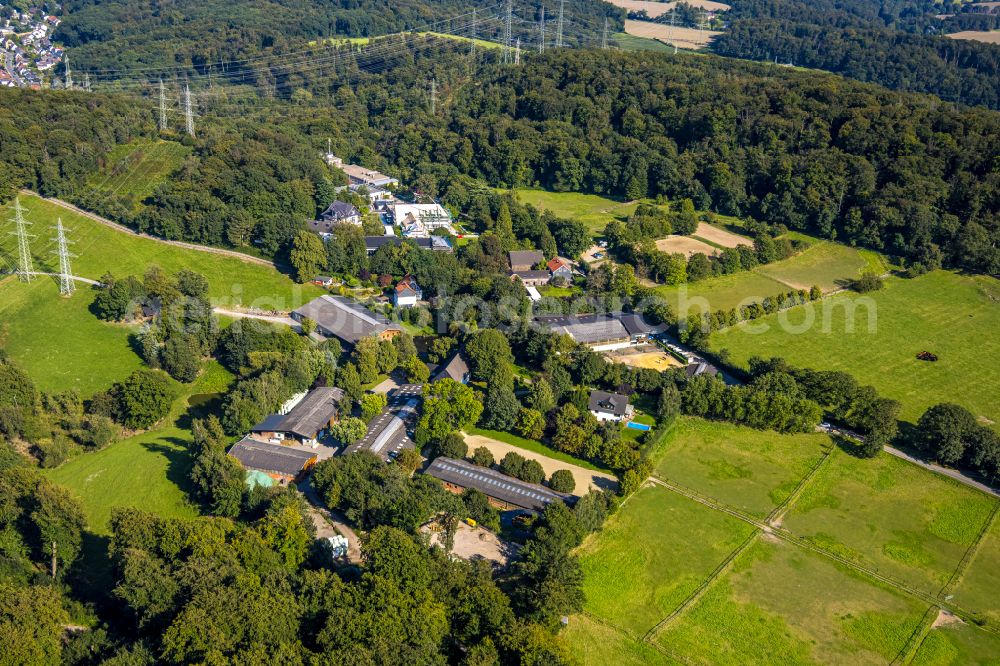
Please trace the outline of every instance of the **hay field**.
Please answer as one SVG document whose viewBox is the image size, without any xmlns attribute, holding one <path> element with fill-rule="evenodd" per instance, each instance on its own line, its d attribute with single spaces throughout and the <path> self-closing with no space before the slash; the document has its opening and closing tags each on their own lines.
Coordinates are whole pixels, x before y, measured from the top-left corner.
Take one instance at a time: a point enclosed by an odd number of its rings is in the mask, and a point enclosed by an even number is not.
<svg viewBox="0 0 1000 666">
<path fill-rule="evenodd" d="M 671 11 L 679 3 L 675 2 L 658 2 L 647 0 L 609 0 L 610 4 L 624 9 L 629 12 L 636 12 L 645 10 L 650 18 L 655 18 Z M 718 12 L 732 9 L 729 5 L 711 0 L 691 0 L 687 3 L 693 7 Z"/>
<path fill-rule="evenodd" d="M 644 21 L 625 20 L 625 32 L 631 35 L 658 40 L 675 45 L 680 48 L 696 50 L 706 47 L 713 38 L 723 33 L 717 31 L 693 29 L 693 28 L 676 27 Z"/>
<path fill-rule="evenodd" d="M 976 41 L 989 44 L 1000 44 L 1000 31 L 963 31 L 946 35 L 949 38 Z"/>
<path fill-rule="evenodd" d="M 700 221 L 693 235 L 704 240 L 719 246 L 730 248 L 734 248 L 743 245 L 752 246 L 753 242 L 751 239 L 725 230 Z"/>
</svg>

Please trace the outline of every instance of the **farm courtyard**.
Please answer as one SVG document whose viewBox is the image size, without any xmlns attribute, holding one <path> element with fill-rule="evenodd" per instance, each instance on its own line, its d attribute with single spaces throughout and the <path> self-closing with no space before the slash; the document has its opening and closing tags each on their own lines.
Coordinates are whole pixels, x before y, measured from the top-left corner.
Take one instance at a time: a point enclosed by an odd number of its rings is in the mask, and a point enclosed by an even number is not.
<svg viewBox="0 0 1000 666">
<path fill-rule="evenodd" d="M 1000 500 L 884 454 L 872 460 L 856 458 L 825 434 L 782 435 L 681 416 L 651 455 L 657 465 L 650 483 L 626 502 L 608 524 L 580 547 L 586 595 L 585 613 L 571 618 L 566 634 L 582 664 L 760 664 L 989 664 L 1000 654 L 1000 602 L 995 585 L 1000 559 Z"/>
</svg>

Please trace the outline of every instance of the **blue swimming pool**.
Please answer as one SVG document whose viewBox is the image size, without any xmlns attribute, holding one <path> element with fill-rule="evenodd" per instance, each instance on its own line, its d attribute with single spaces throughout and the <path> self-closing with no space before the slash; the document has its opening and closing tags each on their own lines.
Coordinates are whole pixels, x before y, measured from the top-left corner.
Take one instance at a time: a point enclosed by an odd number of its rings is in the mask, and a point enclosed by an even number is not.
<svg viewBox="0 0 1000 666">
<path fill-rule="evenodd" d="M 627 423 L 627 427 L 633 429 L 643 431 L 647 431 L 651 430 L 651 426 L 632 421 Z"/>
</svg>

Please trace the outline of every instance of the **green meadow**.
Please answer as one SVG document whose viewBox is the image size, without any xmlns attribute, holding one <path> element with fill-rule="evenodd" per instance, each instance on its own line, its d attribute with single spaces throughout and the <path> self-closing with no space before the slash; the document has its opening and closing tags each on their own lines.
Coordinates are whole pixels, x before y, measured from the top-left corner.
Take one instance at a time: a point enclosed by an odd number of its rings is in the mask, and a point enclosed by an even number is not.
<svg viewBox="0 0 1000 666">
<path fill-rule="evenodd" d="M 938 271 L 912 279 L 888 278 L 882 290 L 864 295 L 849 292 L 716 333 L 709 340 L 713 351 L 727 350 L 732 361 L 742 365 L 752 356 L 781 356 L 795 366 L 849 372 L 863 384 L 872 384 L 881 394 L 902 402 L 902 419 L 915 422 L 928 407 L 944 401 L 958 403 L 988 422 L 1000 421 L 1000 335 L 1000 281 L 993 278 Z M 926 350 L 939 356 L 936 362 L 920 361 L 915 355 Z"/>
<path fill-rule="evenodd" d="M 91 188 L 130 199 L 135 207 L 154 192 L 156 187 L 166 181 L 168 177 L 180 169 L 185 159 L 192 149 L 174 141 L 139 139 L 126 144 L 121 144 L 114 147 L 107 157 L 102 168 L 90 176 L 86 184 Z"/>
</svg>

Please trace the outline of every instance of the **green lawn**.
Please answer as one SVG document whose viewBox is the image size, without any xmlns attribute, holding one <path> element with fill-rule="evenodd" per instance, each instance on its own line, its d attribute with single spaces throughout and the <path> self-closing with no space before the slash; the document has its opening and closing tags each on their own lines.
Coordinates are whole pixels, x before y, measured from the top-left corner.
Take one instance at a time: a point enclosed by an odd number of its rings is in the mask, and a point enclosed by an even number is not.
<svg viewBox="0 0 1000 666">
<path fill-rule="evenodd" d="M 657 40 L 640 37 L 624 33 L 617 33 L 611 36 L 618 47 L 626 51 L 639 51 L 674 52 L 673 47 Z"/>
<path fill-rule="evenodd" d="M 786 435 L 723 423 L 680 416 L 674 424 L 657 453 L 659 457 L 655 470 L 657 476 L 694 490 L 742 512 L 760 518 L 765 517 L 786 500 L 831 444 L 828 436 L 823 434 L 802 434 Z"/>
<path fill-rule="evenodd" d="M 730 570 L 716 581 L 696 603 L 658 635 L 657 642 L 671 653 L 682 655 L 691 663 L 741 666 L 745 664 L 888 664 L 900 653 L 928 608 L 925 604 L 885 588 L 821 556 L 783 542 L 761 539 L 738 557 Z"/>
<path fill-rule="evenodd" d="M 935 628 L 925 637 L 912 661 L 910 666 L 1000 666 L 1000 636 L 968 624 L 954 623 Z"/>
<path fill-rule="evenodd" d="M 887 454 L 871 459 L 858 459 L 836 449 L 829 461 L 812 480 L 784 518 L 784 527 L 820 547 L 854 562 L 876 569 L 884 575 L 930 593 L 937 593 L 950 578 L 970 546 L 975 542 L 997 501 L 992 497 Z M 994 596 L 994 603 L 1000 603 L 1000 597 Z"/>
<path fill-rule="evenodd" d="M 72 298 L 59 297 L 56 277 L 38 276 L 30 283 L 22 283 L 12 276 L 4 276 L 0 282 L 0 345 L 27 370 L 41 390 L 53 392 L 75 389 L 87 396 L 127 376 L 142 363 L 128 343 L 133 327 L 100 322 L 88 309 L 96 294 L 91 287 L 79 282 Z M 35 197 L 20 197 L 36 238 L 32 246 L 36 271 L 55 271 L 55 259 L 50 253 L 49 228 L 59 216 L 70 231 L 74 251 L 73 270 L 76 275 L 98 280 L 109 269 L 119 276 L 142 273 L 154 263 L 173 273 L 185 267 L 207 276 L 213 302 L 219 306 L 254 305 L 263 309 L 289 309 L 309 300 L 322 292 L 312 285 L 297 285 L 277 270 L 228 257 L 179 248 L 122 233 Z M 7 271 L 15 266 L 13 236 L 0 234 L 0 270 Z M 0 212 L 1 217 L 9 217 L 9 208 Z"/>
<path fill-rule="evenodd" d="M 106 536 L 112 508 L 116 506 L 130 506 L 168 517 L 194 517 L 198 512 L 190 502 L 188 475 L 191 463 L 187 448 L 190 438 L 188 409 L 193 404 L 202 404 L 211 397 L 225 390 L 232 378 L 226 370 L 213 361 L 193 384 L 179 388 L 180 393 L 170 414 L 161 425 L 153 430 L 115 443 L 97 452 L 82 454 L 53 470 L 44 472 L 49 479 L 74 491 L 82 501 L 90 532 Z"/>
<path fill-rule="evenodd" d="M 135 205 L 152 194 L 156 187 L 179 169 L 192 149 L 177 142 L 160 140 L 141 139 L 116 146 L 107 157 L 104 167 L 90 176 L 87 181 L 88 187 L 124 197 L 130 197 Z"/>
<path fill-rule="evenodd" d="M 1000 629 L 1000 520 L 995 520 L 990 531 L 981 543 L 965 574 L 953 591 L 955 603 Z"/>
<path fill-rule="evenodd" d="M 655 288 L 656 292 L 665 298 L 678 314 L 683 317 L 690 313 L 723 310 L 727 310 L 761 300 L 766 297 L 787 293 L 791 287 L 756 271 L 745 271 L 738 273 L 714 277 L 692 283 L 685 283 L 678 285 L 663 285 Z"/>
<path fill-rule="evenodd" d="M 754 530 L 749 525 L 659 487 L 646 487 L 636 493 L 599 533 L 590 537 L 580 549 L 581 563 L 585 576 L 586 611 L 618 627 L 631 637 L 640 637 L 667 616 L 709 576 Z"/>
<path fill-rule="evenodd" d="M 913 279 L 887 278 L 884 289 L 864 296 L 849 292 L 759 320 L 751 326 L 741 325 L 713 334 L 709 342 L 714 350 L 728 349 L 734 362 L 744 364 L 750 356 L 782 356 L 795 366 L 848 371 L 864 384 L 872 384 L 881 394 L 902 402 L 902 418 L 914 423 L 927 408 L 939 402 L 954 402 L 991 421 L 1000 421 L 1000 325 L 1000 281 L 992 278 L 938 271 Z M 925 350 L 938 355 L 938 362 L 919 361 L 915 355 Z"/>
<path fill-rule="evenodd" d="M 569 625 L 559 634 L 582 666 L 670 666 L 680 663 L 666 657 L 649 644 L 632 639 L 620 632 L 584 615 L 577 615 L 570 618 Z"/>
<path fill-rule="evenodd" d="M 20 283 L 15 276 L 6 276 L 0 282 L 0 346 L 25 369 L 40 390 L 56 393 L 74 389 L 87 396 L 108 387 L 142 366 L 142 360 L 130 347 L 129 336 L 135 331 L 133 327 L 99 321 L 88 309 L 96 294 L 90 289 L 81 289 L 71 298 L 60 298 L 57 284 L 53 279 L 42 277 L 30 283 Z"/>
<path fill-rule="evenodd" d="M 563 462 L 575 465 L 592 471 L 610 473 L 610 471 L 587 461 L 553 449 L 540 442 L 520 437 L 507 432 L 483 429 L 476 427 L 470 427 L 465 430 L 468 435 L 477 435 L 490 438 Z"/>
</svg>

